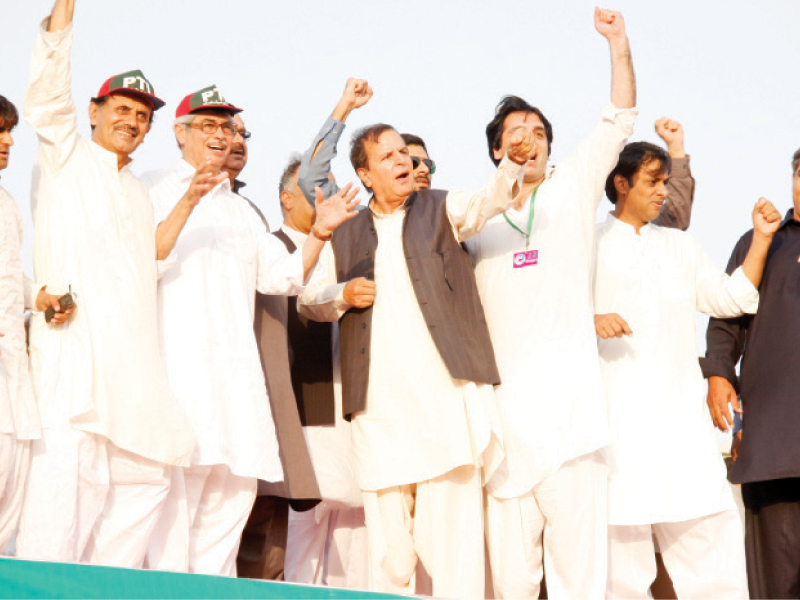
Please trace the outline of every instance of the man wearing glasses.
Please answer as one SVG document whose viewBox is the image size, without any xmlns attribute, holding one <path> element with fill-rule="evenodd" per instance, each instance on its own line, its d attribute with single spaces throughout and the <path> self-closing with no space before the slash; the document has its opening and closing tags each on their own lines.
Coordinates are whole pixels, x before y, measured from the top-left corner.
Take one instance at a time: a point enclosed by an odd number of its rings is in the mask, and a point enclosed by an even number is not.
<svg viewBox="0 0 800 600">
<path fill-rule="evenodd" d="M 255 293 L 298 294 L 312 271 L 325 241 L 339 224 L 354 215 L 355 193 L 347 191 L 317 204 L 317 222 L 302 249 L 289 256 L 283 245 L 266 231 L 261 220 L 246 201 L 232 191 L 228 172 L 222 170 L 238 132 L 232 116 L 242 111 L 228 102 L 214 85 L 186 96 L 177 108 L 174 131 L 183 156 L 172 169 L 146 174 L 143 179 L 149 185 L 157 223 L 157 255 L 162 261 L 158 292 L 161 340 L 170 383 L 196 431 L 199 441 L 188 468 L 175 469 L 163 520 L 153 538 L 147 563 L 155 569 L 234 576 L 241 533 L 256 498 L 257 480 L 281 481 L 284 476 L 253 329 Z"/>
<path fill-rule="evenodd" d="M 423 139 L 413 134 L 403 133 L 401 136 L 407 146 L 412 161 L 415 190 L 431 189 L 431 176 L 436 172 L 436 163 L 429 157 L 425 143 Z"/>
</svg>

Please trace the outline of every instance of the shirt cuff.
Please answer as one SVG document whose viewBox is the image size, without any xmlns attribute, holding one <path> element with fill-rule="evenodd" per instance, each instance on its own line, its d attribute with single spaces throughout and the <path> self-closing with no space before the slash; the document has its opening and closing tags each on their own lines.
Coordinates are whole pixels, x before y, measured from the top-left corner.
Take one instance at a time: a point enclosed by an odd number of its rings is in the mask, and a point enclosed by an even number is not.
<svg viewBox="0 0 800 600">
<path fill-rule="evenodd" d="M 676 158 L 671 158 L 671 164 L 670 177 L 684 179 L 691 178 L 690 159 L 689 154 L 684 157 Z"/>
<path fill-rule="evenodd" d="M 502 173 L 512 190 L 515 183 L 520 187 L 521 187 L 523 183 L 526 164 L 519 165 L 513 161 L 506 154 L 503 158 L 498 166 L 498 170 Z M 513 203 L 513 193 L 511 200 Z"/>
<path fill-rule="evenodd" d="M 344 289 L 347 283 L 341 283 L 331 287 L 335 289 L 335 295 L 333 303 L 334 307 L 340 314 L 344 313 L 352 307 L 344 300 Z"/>
<path fill-rule="evenodd" d="M 759 302 L 759 296 L 758 291 L 753 285 L 744 273 L 741 265 L 733 273 L 730 278 L 729 292 L 744 313 L 753 314 L 757 313 Z"/>
<path fill-rule="evenodd" d="M 50 17 L 48 16 L 40 22 L 40 34 L 42 39 L 49 48 L 54 49 L 66 39 L 72 36 L 73 32 L 73 24 L 69 23 L 63 30 L 52 32 L 47 31 L 47 27 L 49 26 Z"/>
<path fill-rule="evenodd" d="M 619 108 L 610 103 L 604 107 L 602 114 L 603 119 L 614 123 L 618 122 L 622 125 L 633 129 L 634 123 L 639 111 L 638 107 L 624 108 Z"/>
<path fill-rule="evenodd" d="M 338 144 L 338 142 L 346 125 L 342 122 L 332 118 L 333 117 L 328 117 L 328 118 L 321 129 L 317 137 L 318 140 L 324 139 L 334 144 Z"/>
<path fill-rule="evenodd" d="M 178 261 L 176 252 L 173 250 L 165 259 L 161 260 L 157 260 L 157 279 L 159 280 L 171 269 L 176 265 Z"/>
</svg>

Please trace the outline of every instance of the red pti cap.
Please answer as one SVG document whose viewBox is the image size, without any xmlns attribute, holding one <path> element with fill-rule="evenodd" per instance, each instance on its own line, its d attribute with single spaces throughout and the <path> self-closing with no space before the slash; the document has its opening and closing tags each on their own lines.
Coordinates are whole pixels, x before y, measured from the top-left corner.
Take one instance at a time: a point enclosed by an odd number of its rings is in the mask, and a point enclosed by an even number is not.
<svg viewBox="0 0 800 600">
<path fill-rule="evenodd" d="M 176 110 L 176 118 L 190 114 L 196 111 L 209 108 L 222 109 L 227 111 L 232 115 L 243 111 L 243 109 L 234 106 L 226 101 L 215 84 L 198 91 L 188 95 L 181 101 Z"/>
<path fill-rule="evenodd" d="M 135 70 L 113 76 L 104 82 L 100 88 L 95 99 L 99 99 L 114 93 L 118 93 L 122 92 L 139 98 L 151 105 L 154 110 L 158 110 L 166 104 L 163 100 L 154 95 L 154 89 L 152 85 L 140 70 Z"/>
</svg>

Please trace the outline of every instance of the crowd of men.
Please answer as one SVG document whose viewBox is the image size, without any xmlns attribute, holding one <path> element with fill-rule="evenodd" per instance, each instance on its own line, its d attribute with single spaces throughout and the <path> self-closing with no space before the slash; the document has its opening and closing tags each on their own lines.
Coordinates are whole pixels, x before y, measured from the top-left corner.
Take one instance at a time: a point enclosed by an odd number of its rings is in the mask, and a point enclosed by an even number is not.
<svg viewBox="0 0 800 600">
<path fill-rule="evenodd" d="M 273 233 L 259 209 L 243 195 L 250 134 L 238 108 L 213 85 L 186 95 L 175 110 L 176 163 L 162 170 L 134 176 L 131 159 L 164 103 L 140 70 L 111 76 L 89 102 L 90 138 L 80 135 L 70 84 L 74 0 L 57 0 L 35 43 L 23 116 L 40 140 L 33 173 L 34 281 L 22 273 L 20 210 L 0 186 L 0 548 L 15 538 L 16 557 L 269 579 L 389 592 L 463 598 L 538 598 L 545 571 L 549 598 L 647 598 L 655 576 L 658 551 L 679 598 L 800 597 L 800 447 L 792 428 L 799 410 L 791 367 L 800 327 L 794 304 L 800 285 L 800 150 L 792 157 L 793 207 L 784 217 L 763 197 L 753 206 L 753 227 L 737 243 L 725 274 L 687 233 L 695 188 L 679 122 L 661 118 L 654 126 L 667 147 L 629 140 L 637 112 L 634 71 L 622 14 L 596 8 L 595 28 L 609 42 L 612 76 L 610 100 L 588 138 L 556 168 L 549 164 L 554 128 L 541 110 L 516 96 L 503 97 L 486 128 L 488 153 L 497 170 L 483 189 L 469 192 L 432 189 L 436 168 L 423 139 L 380 122 L 353 134 L 350 162 L 371 197 L 363 207 L 352 184 L 340 188 L 330 169 L 346 120 L 374 95 L 367 81 L 353 78 L 306 152 L 289 161 L 278 184 L 284 224 Z M 19 115 L 13 103 L 0 95 L 0 170 L 7 168 Z M 714 440 L 712 423 L 724 431 L 734 424 L 731 409 L 738 415 L 734 466 L 728 474 Z M 710 314 L 707 357 L 697 361 L 695 312 Z M 727 479 L 741 484 L 746 512 L 744 531 Z M 603 224 L 595 220 L 604 193 L 615 207 Z M 23 315 L 31 310 L 27 340 Z"/>
</svg>

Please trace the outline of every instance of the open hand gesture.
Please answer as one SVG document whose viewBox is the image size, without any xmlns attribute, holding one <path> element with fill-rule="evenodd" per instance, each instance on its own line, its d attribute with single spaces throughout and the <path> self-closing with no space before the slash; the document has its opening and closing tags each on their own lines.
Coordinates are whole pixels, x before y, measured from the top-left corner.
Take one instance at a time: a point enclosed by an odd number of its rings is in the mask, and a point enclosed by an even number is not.
<svg viewBox="0 0 800 600">
<path fill-rule="evenodd" d="M 185 196 L 192 206 L 196 206 L 204 196 L 210 192 L 214 187 L 228 178 L 227 172 L 221 171 L 219 166 L 210 162 L 207 162 L 199 167 L 193 177 Z"/>
<path fill-rule="evenodd" d="M 342 190 L 326 199 L 323 196 L 321 188 L 315 188 L 316 198 L 315 204 L 316 212 L 315 228 L 323 235 L 331 233 L 342 223 L 358 214 L 356 207 L 361 201 L 356 197 L 361 188 L 356 188 L 351 191 L 353 184 L 349 183 Z"/>
</svg>

